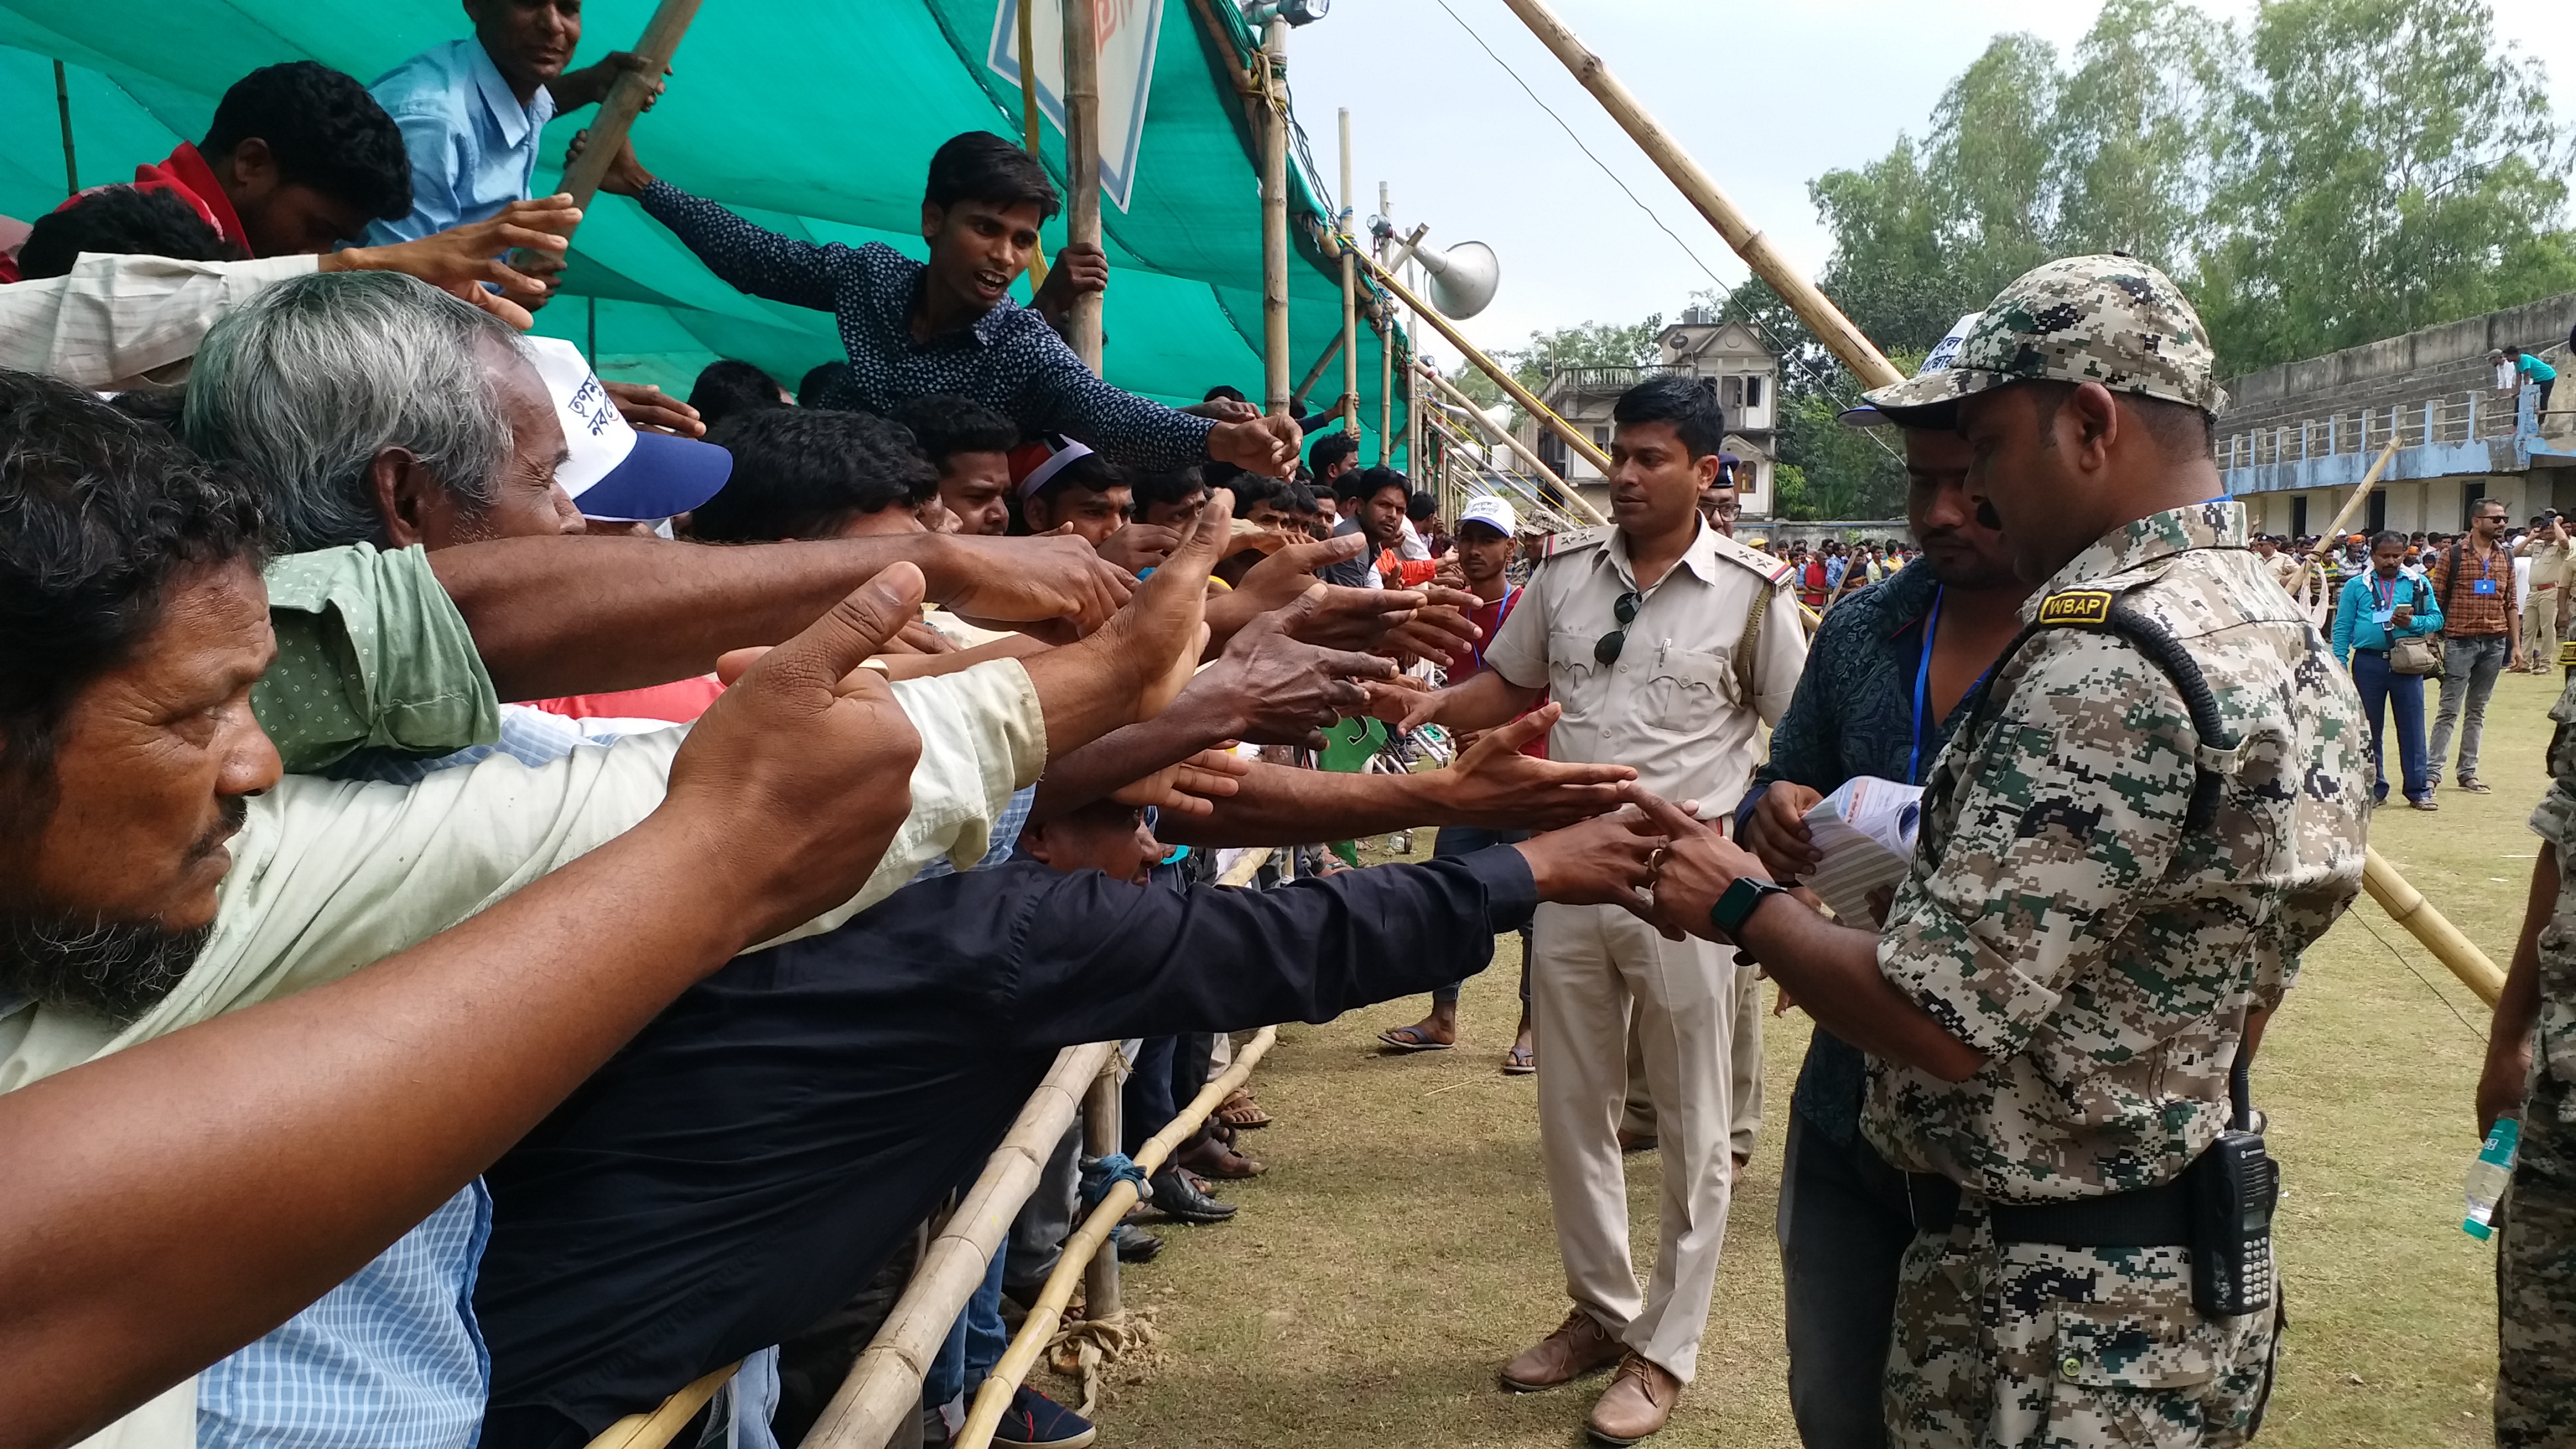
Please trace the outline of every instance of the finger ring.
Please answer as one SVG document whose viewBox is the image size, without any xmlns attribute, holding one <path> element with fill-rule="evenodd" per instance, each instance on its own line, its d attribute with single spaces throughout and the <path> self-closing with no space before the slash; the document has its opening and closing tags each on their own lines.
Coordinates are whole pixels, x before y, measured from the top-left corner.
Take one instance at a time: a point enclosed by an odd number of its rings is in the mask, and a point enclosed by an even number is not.
<svg viewBox="0 0 2576 1449">
<path fill-rule="evenodd" d="M 1650 875 L 1658 874 L 1668 854 L 1668 848 L 1659 846 L 1654 849 L 1650 855 L 1648 865 Z"/>
</svg>

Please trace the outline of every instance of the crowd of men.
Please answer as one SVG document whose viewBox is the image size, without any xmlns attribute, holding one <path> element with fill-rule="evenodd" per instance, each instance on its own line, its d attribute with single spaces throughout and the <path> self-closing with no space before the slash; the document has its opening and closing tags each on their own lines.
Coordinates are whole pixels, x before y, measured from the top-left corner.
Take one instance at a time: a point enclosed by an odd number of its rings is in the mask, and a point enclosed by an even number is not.
<svg viewBox="0 0 2576 1449">
<path fill-rule="evenodd" d="M 2214 360 L 2192 304 L 2157 270 L 2120 255 L 2063 258 L 2016 279 L 1933 366 L 1846 417 L 1902 436 L 1913 542 L 1773 553 L 1741 542 L 1716 394 L 1695 378 L 1652 378 L 1617 402 L 1610 524 L 1537 539 L 1494 497 L 1452 519 L 1331 422 L 1262 415 L 1225 387 L 1180 410 L 1105 383 L 1055 330 L 1106 261 L 1070 254 L 1025 307 L 1009 295 L 1058 200 L 1042 169 L 1000 138 L 970 132 L 930 158 L 921 260 L 774 235 L 618 156 L 608 178 L 732 284 L 836 316 L 846 355 L 788 388 L 745 362 L 710 366 L 685 400 L 601 380 L 576 347 L 523 336 L 579 213 L 529 192 L 537 130 L 636 62 L 571 70 L 579 7 L 473 0 L 475 31 L 365 86 L 310 62 L 264 68 L 231 89 L 202 140 L 37 222 L 0 305 L 0 1082 L 0 1344 L 16 1438 L 129 1446 L 571 1446 L 737 1360 L 704 1442 L 798 1443 L 883 1317 L 916 1233 L 977 1171 L 1062 1046 L 1125 1043 L 1129 1145 L 1179 1115 L 1231 1032 L 1431 992 L 1392 1049 L 1454 1046 L 1458 984 L 1523 932 L 1523 1022 L 1503 1070 L 1532 1074 L 1567 1311 L 1498 1376 L 1533 1393 L 1613 1370 L 1584 1426 L 1612 1446 L 1659 1432 L 1698 1366 L 1734 1184 L 1761 1124 L 1759 975 L 1817 1021 L 1790 1110 L 1781 1216 L 1793 1410 L 1808 1445 L 2237 1444 L 2260 1426 L 2281 1326 L 2251 1060 L 2302 956 L 2358 892 L 2377 734 L 2337 653 L 2393 649 L 2419 615 L 2369 591 L 2404 574 L 2404 540 L 2354 566 L 2332 645 L 2218 484 Z M 2569 940 L 2555 922 L 2576 765 L 2562 728 L 2542 858 L 2480 1108 L 2536 1112 L 2505 1238 L 2500 1440 L 2551 1443 L 2576 1400 L 2563 1342 L 2576 1221 L 2565 1187 Z M 2457 715 L 2467 790 L 2493 674 L 2526 652 L 2500 509 L 2426 545 L 2448 663 L 2433 775 Z M 1071 1136 L 931 1368 L 914 1434 L 943 1441 L 1000 1352 L 1001 1306 L 1052 1272 L 1080 1197 Z M 1859 777 L 1923 787 L 1912 867 L 1862 913 L 1821 909 L 1816 811 Z M 1219 1222 L 1261 1109 L 1245 1095 L 1202 1124 L 1148 1193 L 1168 1219 Z M 1212 856 L 1437 827 L 1432 859 L 1221 889 Z M 1301 768 L 1325 726 L 1365 716 L 1461 740 L 1454 764 L 1397 775 Z M 1635 1272 L 1623 1154 L 1648 1135 L 1663 1153 L 1653 1269 Z M 1095 1427 L 1022 1389 L 1002 1440 L 1080 1446 Z M 2531 606 L 2551 616 L 2574 544 L 2551 517 L 2529 553 Z"/>
</svg>

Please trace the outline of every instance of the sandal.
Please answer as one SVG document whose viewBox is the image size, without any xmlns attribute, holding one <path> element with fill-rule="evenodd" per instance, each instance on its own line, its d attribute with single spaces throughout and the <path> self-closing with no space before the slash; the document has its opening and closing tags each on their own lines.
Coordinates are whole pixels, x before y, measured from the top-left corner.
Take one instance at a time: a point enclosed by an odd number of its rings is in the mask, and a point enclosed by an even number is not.
<svg viewBox="0 0 2576 1449">
<path fill-rule="evenodd" d="M 1275 1119 L 1262 1109 L 1247 1089 L 1238 1088 L 1225 1099 L 1215 1114 L 1218 1120 L 1228 1127 L 1237 1130 L 1250 1130 L 1266 1127 Z"/>
<path fill-rule="evenodd" d="M 1537 1068 L 1534 1047 L 1513 1046 L 1507 1053 L 1501 1068 L 1502 1075 L 1515 1076 L 1534 1074 Z"/>
<path fill-rule="evenodd" d="M 2492 794 L 2492 789 L 2481 780 L 2473 779 L 2465 779 L 2457 782 L 2456 788 L 2468 793 L 2480 795 Z"/>
<path fill-rule="evenodd" d="M 1452 1050 L 1454 1043 L 1434 1041 L 1417 1025 L 1408 1025 L 1382 1031 L 1377 1038 L 1387 1046 L 1397 1051 L 1409 1053 Z"/>
</svg>

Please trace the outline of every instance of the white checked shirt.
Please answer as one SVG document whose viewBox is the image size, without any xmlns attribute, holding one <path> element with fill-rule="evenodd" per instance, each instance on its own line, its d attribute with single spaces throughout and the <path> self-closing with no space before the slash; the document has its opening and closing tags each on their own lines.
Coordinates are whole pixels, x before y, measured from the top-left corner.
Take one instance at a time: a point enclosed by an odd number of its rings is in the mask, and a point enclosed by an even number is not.
<svg viewBox="0 0 2576 1449">
<path fill-rule="evenodd" d="M 65 276 L 0 285 L 0 368 L 47 375 L 94 391 L 111 392 L 146 386 L 174 386 L 186 380 L 191 359 L 207 330 L 227 312 L 267 285 L 316 272 L 320 257 L 300 255 L 231 262 L 195 262 L 148 256 L 83 253 Z"/>
</svg>

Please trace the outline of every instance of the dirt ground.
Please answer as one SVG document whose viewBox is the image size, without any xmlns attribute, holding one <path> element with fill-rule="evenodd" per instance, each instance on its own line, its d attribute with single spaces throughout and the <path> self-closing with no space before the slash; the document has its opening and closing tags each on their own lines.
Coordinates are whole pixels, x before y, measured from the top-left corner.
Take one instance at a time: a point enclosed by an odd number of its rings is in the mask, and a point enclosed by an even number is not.
<svg viewBox="0 0 2576 1449">
<path fill-rule="evenodd" d="M 1469 984 L 1457 1051 L 1382 1057 L 1374 1033 L 1418 1018 L 1419 999 L 1285 1030 L 1254 1084 L 1278 1123 L 1244 1139 L 1268 1175 L 1223 1190 L 1243 1213 L 1221 1227 L 1158 1229 L 1172 1241 L 1157 1263 L 1128 1271 L 1129 1302 L 1151 1306 L 1167 1343 L 1149 1376 L 1113 1385 L 1100 1412 L 1103 1444 L 1140 1446 L 1573 1445 L 1599 1381 L 1546 1395 L 1510 1396 L 1495 1385 L 1498 1364 L 1556 1324 L 1566 1307 L 1538 1160 L 1533 1080 L 1497 1074 L 1516 1014 L 1517 938 L 1502 938 L 1493 967 Z M 2487 1444 L 2493 1360 L 2492 1251 L 2459 1231 L 2461 1175 L 2477 1147 L 2471 1104 L 2486 1020 L 2484 1006 L 2365 898 L 2314 951 L 2267 1041 L 2255 1081 L 2287 1183 L 2276 1240 L 2291 1314 L 2278 1392 L 2261 1443 L 2329 1448 Z M 2444 789 L 2440 814 L 2387 810 L 2374 821 L 2374 845 L 2501 965 L 2507 961 L 2536 844 L 2522 822 L 2547 781 L 2540 765 L 2555 680 L 2507 675 L 2498 688 L 2485 740 L 2486 797 Z M 1807 1025 L 1795 1012 L 1768 1024 L 1768 1123 L 1737 1200 L 1699 1375 L 1659 1445 L 1794 1445 L 1784 1386 L 1779 1267 L 1773 1234 L 1783 1121 Z M 1629 1159 L 1641 1273 L 1651 1252 L 1658 1161 L 1651 1153 Z"/>
</svg>

